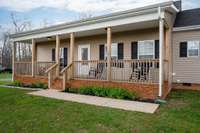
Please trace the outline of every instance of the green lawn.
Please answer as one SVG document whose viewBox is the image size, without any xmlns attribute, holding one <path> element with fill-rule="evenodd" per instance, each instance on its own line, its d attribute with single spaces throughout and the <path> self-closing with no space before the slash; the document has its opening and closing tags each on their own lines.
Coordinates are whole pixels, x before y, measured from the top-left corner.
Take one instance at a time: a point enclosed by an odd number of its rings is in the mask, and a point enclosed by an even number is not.
<svg viewBox="0 0 200 133">
<path fill-rule="evenodd" d="M 0 84 L 6 84 L 11 82 L 12 80 L 12 74 L 7 72 L 2 72 L 4 73 L 0 73 Z"/>
<path fill-rule="evenodd" d="M 76 103 L 68 102 L 46 98 L 27 95 L 27 91 L 12 89 L 0 88 L 0 133 L 69 133 L 95 133 L 132 133 L 200 133 L 200 92 L 194 92 L 190 91 L 186 92 L 180 91 L 176 91 L 172 92 L 168 99 L 168 103 L 161 106 L 157 113 L 153 114 L 149 114 L 134 112 L 130 112 L 119 110 Z"/>
</svg>

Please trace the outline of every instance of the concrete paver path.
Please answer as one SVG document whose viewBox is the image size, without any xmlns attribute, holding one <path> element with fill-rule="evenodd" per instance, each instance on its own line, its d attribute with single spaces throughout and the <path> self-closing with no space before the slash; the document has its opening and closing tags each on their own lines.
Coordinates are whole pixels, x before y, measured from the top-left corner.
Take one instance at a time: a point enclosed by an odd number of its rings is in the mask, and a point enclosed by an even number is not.
<svg viewBox="0 0 200 133">
<path fill-rule="evenodd" d="M 154 113 L 157 109 L 159 106 L 159 104 L 148 103 L 132 101 L 121 100 L 115 99 L 98 97 L 94 96 L 90 96 L 75 94 L 61 92 L 54 90 L 41 90 L 43 91 L 39 91 L 28 93 L 32 95 L 40 96 L 57 99 L 62 100 L 75 102 L 82 103 L 99 106 L 108 107 L 125 110 L 130 111 L 134 111 L 148 113 Z"/>
</svg>

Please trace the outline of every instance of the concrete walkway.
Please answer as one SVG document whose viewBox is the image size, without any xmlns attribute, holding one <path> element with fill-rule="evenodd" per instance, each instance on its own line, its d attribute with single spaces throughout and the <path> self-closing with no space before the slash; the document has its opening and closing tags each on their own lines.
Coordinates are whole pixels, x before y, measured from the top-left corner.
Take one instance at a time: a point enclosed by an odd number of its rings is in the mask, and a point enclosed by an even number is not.
<svg viewBox="0 0 200 133">
<path fill-rule="evenodd" d="M 99 106 L 108 107 L 125 110 L 130 111 L 134 111 L 148 113 L 154 113 L 159 106 L 158 104 L 146 103 L 142 102 L 130 101 L 121 100 L 106 98 L 91 96 L 82 95 L 74 94 L 69 93 L 59 92 L 55 90 L 41 90 L 43 91 L 39 91 L 28 93 L 32 95 L 40 96 L 57 99 L 62 100 L 70 101 L 75 102 L 82 103 Z"/>
</svg>

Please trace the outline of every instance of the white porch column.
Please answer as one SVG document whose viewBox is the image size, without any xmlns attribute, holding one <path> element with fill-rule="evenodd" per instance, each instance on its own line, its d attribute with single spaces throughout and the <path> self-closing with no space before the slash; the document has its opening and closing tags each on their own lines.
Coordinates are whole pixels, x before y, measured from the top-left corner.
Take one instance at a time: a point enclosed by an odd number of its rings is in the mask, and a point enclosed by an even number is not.
<svg viewBox="0 0 200 133">
<path fill-rule="evenodd" d="M 159 92 L 158 96 L 161 97 L 162 97 L 163 87 L 163 52 L 164 38 L 164 19 L 162 18 L 160 18 L 159 23 L 159 56 L 160 54 L 159 61 Z"/>
<path fill-rule="evenodd" d="M 56 35 L 56 62 L 58 65 L 56 69 L 56 77 L 59 77 L 60 69 L 60 40 L 59 35 Z"/>
<path fill-rule="evenodd" d="M 36 46 L 35 39 L 32 39 L 32 77 L 36 76 L 35 75 L 35 68 L 36 54 Z"/>
<path fill-rule="evenodd" d="M 107 28 L 107 80 L 110 81 L 111 81 L 111 52 L 112 38 L 112 30 L 109 26 L 109 28 Z"/>
<path fill-rule="evenodd" d="M 16 51 L 16 43 L 14 41 L 13 43 L 12 46 L 13 44 L 12 55 L 12 81 L 14 81 L 15 71 L 15 65 Z"/>
</svg>

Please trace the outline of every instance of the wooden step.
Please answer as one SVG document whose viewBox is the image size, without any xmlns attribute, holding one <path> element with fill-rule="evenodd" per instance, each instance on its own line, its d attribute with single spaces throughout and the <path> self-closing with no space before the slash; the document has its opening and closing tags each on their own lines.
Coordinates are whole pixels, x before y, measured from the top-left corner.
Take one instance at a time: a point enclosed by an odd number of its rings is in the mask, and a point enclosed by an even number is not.
<svg viewBox="0 0 200 133">
<path fill-rule="evenodd" d="M 51 89 L 62 90 L 62 83 L 63 85 L 62 81 L 63 83 L 62 79 L 58 78 L 57 78 L 52 82 L 52 86 Z"/>
</svg>

